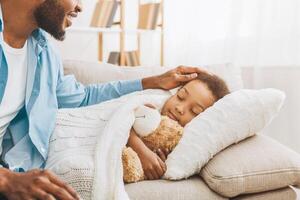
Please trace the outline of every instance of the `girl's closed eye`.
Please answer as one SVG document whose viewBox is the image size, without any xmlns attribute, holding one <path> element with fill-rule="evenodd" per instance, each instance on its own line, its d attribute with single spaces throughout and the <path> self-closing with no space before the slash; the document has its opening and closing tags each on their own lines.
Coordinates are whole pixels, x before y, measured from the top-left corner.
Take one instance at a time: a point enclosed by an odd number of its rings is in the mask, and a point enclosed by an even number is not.
<svg viewBox="0 0 300 200">
<path fill-rule="evenodd" d="M 177 97 L 181 102 L 183 99 L 183 97 L 178 94 L 177 93 Z"/>
<path fill-rule="evenodd" d="M 202 108 L 201 108 L 196 107 L 192 108 L 191 112 L 192 111 L 194 115 L 197 115 L 201 113 L 202 112 L 203 112 Z"/>
</svg>

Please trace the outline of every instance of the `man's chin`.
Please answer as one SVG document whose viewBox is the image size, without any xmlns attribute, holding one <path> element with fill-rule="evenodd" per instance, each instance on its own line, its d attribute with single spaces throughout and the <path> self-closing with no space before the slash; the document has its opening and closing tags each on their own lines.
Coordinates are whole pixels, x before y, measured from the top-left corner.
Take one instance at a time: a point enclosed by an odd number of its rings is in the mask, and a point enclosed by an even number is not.
<svg viewBox="0 0 300 200">
<path fill-rule="evenodd" d="M 54 33 L 50 33 L 48 32 L 51 36 L 57 40 L 62 41 L 65 39 L 66 34 L 65 30 L 61 30 L 61 31 Z"/>
</svg>

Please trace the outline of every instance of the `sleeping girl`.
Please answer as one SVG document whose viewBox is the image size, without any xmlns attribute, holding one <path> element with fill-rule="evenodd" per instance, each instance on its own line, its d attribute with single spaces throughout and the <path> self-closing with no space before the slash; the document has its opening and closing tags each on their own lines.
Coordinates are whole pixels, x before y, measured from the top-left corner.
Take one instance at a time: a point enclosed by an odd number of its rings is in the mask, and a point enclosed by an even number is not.
<svg viewBox="0 0 300 200">
<path fill-rule="evenodd" d="M 177 123 L 169 126 L 178 126 L 178 129 L 182 128 L 194 118 L 211 106 L 217 101 L 229 93 L 229 90 L 225 82 L 220 78 L 218 76 L 205 73 L 201 73 L 196 80 L 191 81 L 182 87 L 172 96 L 167 100 L 160 111 L 160 114 L 164 117 L 172 120 Z M 135 152 L 139 158 L 143 173 L 143 179 L 150 179 L 148 180 L 158 179 L 162 177 L 166 170 L 166 166 L 164 162 L 172 149 L 164 148 L 165 149 L 156 148 L 148 141 L 138 136 L 138 135 L 133 127 L 130 132 L 130 136 L 128 140 L 127 146 Z M 139 178 L 135 178 L 128 174 L 124 168 L 124 178 L 125 182 L 136 182 Z M 156 108 L 152 105 L 145 105 L 154 109 Z"/>
<path fill-rule="evenodd" d="M 160 179 L 166 170 L 165 160 L 173 148 L 158 148 L 139 134 L 140 132 L 135 125 L 138 120 L 133 109 L 141 107 L 146 103 L 151 103 L 159 107 L 159 110 L 147 107 L 146 108 L 156 112 L 160 121 L 159 126 L 166 119 L 174 130 L 182 130 L 184 126 L 199 114 L 212 105 L 218 100 L 230 92 L 229 91 L 224 81 L 217 76 L 204 73 L 200 73 L 197 79 L 189 82 L 181 88 L 173 95 L 165 91 L 148 91 L 144 93 L 131 94 L 123 97 L 88 107 L 75 109 L 68 109 L 60 110 L 57 114 L 56 126 L 49 143 L 49 151 L 45 169 L 51 170 L 64 181 L 75 189 L 83 199 L 93 199 L 90 197 L 105 194 L 105 199 L 111 199 L 112 196 L 124 194 L 124 182 L 134 182 L 146 179 Z M 139 160 L 142 177 L 140 176 L 132 180 L 126 181 L 126 171 L 120 155 L 126 153 L 122 148 L 127 144 L 127 149 L 131 149 L 135 154 L 135 158 Z M 171 132 L 168 128 L 167 131 L 161 133 L 164 138 Z M 175 139 L 170 137 L 170 141 Z M 141 125 L 147 125 L 146 122 Z"/>
</svg>

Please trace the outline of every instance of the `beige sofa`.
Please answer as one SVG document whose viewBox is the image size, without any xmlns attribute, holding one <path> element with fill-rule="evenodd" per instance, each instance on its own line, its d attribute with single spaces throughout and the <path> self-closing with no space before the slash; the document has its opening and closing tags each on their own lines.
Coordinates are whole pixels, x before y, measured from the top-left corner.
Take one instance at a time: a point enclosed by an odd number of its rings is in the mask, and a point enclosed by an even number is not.
<svg viewBox="0 0 300 200">
<path fill-rule="evenodd" d="M 295 200 L 297 197 L 295 190 L 288 185 L 300 185 L 300 155 L 266 136 L 258 135 L 231 146 L 216 155 L 202 170 L 200 174 L 186 180 L 176 181 L 157 180 L 155 181 L 145 181 L 126 185 L 126 189 L 131 199 L 144 200 L 158 199 L 169 200 L 179 200 L 183 199 L 190 200 L 196 199 L 207 200 L 239 199 L 244 200 L 260 199 L 265 200 Z M 120 80 L 138 78 L 161 73 L 167 69 L 158 67 L 154 68 L 147 68 L 143 67 L 133 68 L 121 68 L 105 64 L 77 61 L 64 61 L 65 74 L 74 74 L 77 80 L 85 84 L 98 83 L 115 80 Z M 231 83 L 230 87 L 233 88 L 240 84 L 235 81 L 235 83 Z M 240 72 L 228 68 L 231 74 Z"/>
</svg>

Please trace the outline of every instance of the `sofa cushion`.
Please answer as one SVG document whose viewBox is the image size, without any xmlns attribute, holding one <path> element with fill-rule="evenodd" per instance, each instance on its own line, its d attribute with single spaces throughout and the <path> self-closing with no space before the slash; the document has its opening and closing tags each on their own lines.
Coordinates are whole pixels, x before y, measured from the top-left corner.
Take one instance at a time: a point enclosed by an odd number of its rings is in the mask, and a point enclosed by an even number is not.
<svg viewBox="0 0 300 200">
<path fill-rule="evenodd" d="M 282 188 L 291 185 L 300 185 L 300 155 L 266 136 L 258 135 L 250 138 L 228 148 L 219 153 L 202 169 L 200 174 L 211 189 L 224 196 L 229 197 L 233 197 L 247 193 L 254 193 Z"/>
<path fill-rule="evenodd" d="M 191 200 L 200 200 L 198 199 L 205 200 L 227 200 L 227 198 L 222 197 L 210 190 L 200 177 L 193 177 L 187 180 L 175 181 L 160 180 L 150 181 L 144 181 L 136 183 L 133 183 L 125 185 L 125 188 L 131 200 L 152 200 L 156 199 L 169 200 L 184 200 L 182 199 Z"/>
<path fill-rule="evenodd" d="M 66 60 L 63 62 L 65 74 L 74 74 L 78 81 L 82 82 L 84 84 L 99 83 L 112 81 L 119 80 L 123 80 L 136 79 L 160 74 L 169 70 L 173 68 L 161 67 L 158 66 L 154 67 L 121 67 L 114 65 L 106 63 L 93 62 L 70 60 Z M 234 65 L 230 64 L 220 64 L 216 65 L 211 65 L 204 67 L 221 77 L 225 80 L 230 90 L 234 91 L 242 88 L 243 86 L 240 70 L 240 68 Z"/>
<path fill-rule="evenodd" d="M 253 194 L 241 195 L 232 199 L 233 200 L 296 200 L 297 198 L 296 192 L 291 188 L 290 187 L 286 187 L 286 188 L 279 189 L 266 192 L 264 192 Z"/>
</svg>

